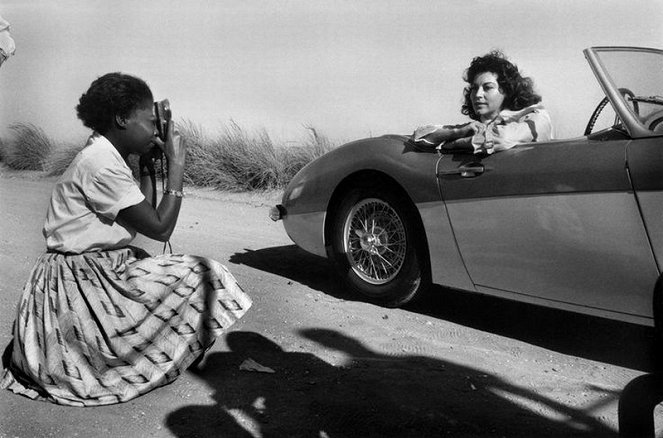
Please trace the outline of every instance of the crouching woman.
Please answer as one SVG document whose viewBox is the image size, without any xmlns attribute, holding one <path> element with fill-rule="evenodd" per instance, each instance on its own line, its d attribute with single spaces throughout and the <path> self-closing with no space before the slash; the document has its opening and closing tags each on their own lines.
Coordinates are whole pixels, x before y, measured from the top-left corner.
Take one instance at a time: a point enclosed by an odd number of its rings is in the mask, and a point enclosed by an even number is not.
<svg viewBox="0 0 663 438">
<path fill-rule="evenodd" d="M 220 334 L 245 314 L 252 303 L 223 264 L 204 257 L 168 254 L 151 257 L 145 252 L 130 245 L 137 232 L 160 241 L 167 241 L 174 229 L 183 199 L 182 188 L 186 150 L 184 140 L 169 121 L 165 143 L 157 134 L 152 91 L 142 79 L 120 73 L 109 73 L 95 80 L 79 100 L 76 113 L 85 126 L 94 130 L 85 146 L 54 186 L 43 229 L 47 250 L 37 261 L 22 292 L 13 328 L 13 340 L 3 356 L 5 368 L 0 385 L 18 394 L 66 405 L 83 406 L 103 405 L 127 401 L 174 380 L 209 348 Z M 153 149 L 159 147 L 168 159 L 167 186 L 159 203 L 147 201 L 155 199 Z M 132 153 L 140 156 L 140 183 L 135 180 L 126 161 Z"/>
</svg>

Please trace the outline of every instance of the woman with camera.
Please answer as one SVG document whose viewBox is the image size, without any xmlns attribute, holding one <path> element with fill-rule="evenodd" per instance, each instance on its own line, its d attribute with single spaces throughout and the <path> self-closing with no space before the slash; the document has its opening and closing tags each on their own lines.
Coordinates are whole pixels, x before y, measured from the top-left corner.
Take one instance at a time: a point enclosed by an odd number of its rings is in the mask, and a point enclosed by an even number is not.
<svg viewBox="0 0 663 438">
<path fill-rule="evenodd" d="M 78 154 L 54 187 L 43 230 L 47 249 L 33 267 L 20 299 L 13 329 L 14 338 L 3 357 L 5 368 L 0 385 L 22 395 L 66 405 L 91 406 L 125 402 L 174 380 L 206 351 L 220 334 L 245 314 L 252 303 L 225 266 L 209 258 L 186 255 L 165 254 L 153 257 L 130 244 L 137 232 L 166 243 L 174 229 L 184 195 L 182 189 L 186 150 L 184 142 L 170 120 L 164 121 L 155 112 L 152 94 L 147 84 L 139 78 L 120 73 L 109 73 L 95 80 L 79 101 L 77 112 L 84 125 L 94 131 L 83 150 Z M 161 151 L 167 158 L 167 186 L 158 205 L 156 199 L 154 156 Z M 126 160 L 133 154 L 140 155 L 140 184 L 134 178 Z M 157 126 L 164 126 L 161 138 Z"/>
</svg>

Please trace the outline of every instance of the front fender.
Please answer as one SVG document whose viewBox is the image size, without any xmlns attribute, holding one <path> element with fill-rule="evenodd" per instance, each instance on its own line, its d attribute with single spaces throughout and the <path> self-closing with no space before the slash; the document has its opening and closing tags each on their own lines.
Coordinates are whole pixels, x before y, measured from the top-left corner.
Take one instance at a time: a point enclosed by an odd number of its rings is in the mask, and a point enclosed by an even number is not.
<svg viewBox="0 0 663 438">
<path fill-rule="evenodd" d="M 435 168 L 438 157 L 435 153 L 418 152 L 410 144 L 407 136 L 390 135 L 354 141 L 339 147 L 310 163 L 297 173 L 284 192 L 282 203 L 285 208 L 284 226 L 290 238 L 300 247 L 316 255 L 326 256 L 324 235 L 326 215 L 330 207 L 330 202 L 336 190 L 348 179 L 373 172 L 377 172 L 388 176 L 404 189 L 414 203 L 434 201 L 440 199 L 435 177 Z"/>
<path fill-rule="evenodd" d="M 436 167 L 440 158 L 437 153 L 416 151 L 408 142 L 408 137 L 392 135 L 356 141 L 340 147 L 309 164 L 295 176 L 284 193 L 283 201 L 286 211 L 284 226 L 291 239 L 305 251 L 327 258 L 325 231 L 327 216 L 335 201 L 342 196 L 342 192 L 361 178 L 375 178 L 377 184 L 390 184 L 399 186 L 413 203 L 421 219 L 428 249 L 433 282 L 460 289 L 475 290 L 458 252 L 455 239 L 437 183 Z"/>
<path fill-rule="evenodd" d="M 376 171 L 386 174 L 404 188 L 414 203 L 440 200 L 436 185 L 435 166 L 438 159 L 437 154 L 414 151 L 406 136 L 390 135 L 351 142 L 336 149 L 315 160 L 298 172 L 285 190 L 282 203 L 286 207 L 288 214 L 308 214 L 327 210 L 333 193 L 343 180 L 354 174 L 364 171 Z"/>
</svg>

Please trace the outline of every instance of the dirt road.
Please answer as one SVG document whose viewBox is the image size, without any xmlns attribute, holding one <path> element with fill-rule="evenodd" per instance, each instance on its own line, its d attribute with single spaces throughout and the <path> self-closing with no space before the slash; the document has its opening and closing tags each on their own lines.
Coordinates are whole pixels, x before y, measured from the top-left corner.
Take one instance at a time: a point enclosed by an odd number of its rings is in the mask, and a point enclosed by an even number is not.
<svg viewBox="0 0 663 438">
<path fill-rule="evenodd" d="M 0 390 L 0 436 L 115 437 L 438 437 L 520 437 L 617 436 L 617 401 L 625 384 L 646 372 L 651 363 L 650 331 L 639 327 L 435 288 L 429 296 L 404 309 L 386 309 L 353 300 L 329 271 L 326 261 L 295 248 L 280 225 L 267 219 L 267 206 L 278 197 L 198 193 L 187 198 L 172 243 L 174 251 L 209 256 L 226 264 L 256 303 L 247 316 L 213 347 L 200 374 L 186 373 L 174 383 L 125 404 L 95 408 L 73 408 L 32 401 Z M 44 245 L 40 232 L 52 181 L 6 172 L 0 178 L 0 341 L 2 348 L 9 342 L 14 310 L 25 278 Z M 249 358 L 275 371 L 271 373 L 242 371 L 239 364 Z M 154 254 L 160 252 L 162 245 L 142 239 L 136 243 Z"/>
</svg>

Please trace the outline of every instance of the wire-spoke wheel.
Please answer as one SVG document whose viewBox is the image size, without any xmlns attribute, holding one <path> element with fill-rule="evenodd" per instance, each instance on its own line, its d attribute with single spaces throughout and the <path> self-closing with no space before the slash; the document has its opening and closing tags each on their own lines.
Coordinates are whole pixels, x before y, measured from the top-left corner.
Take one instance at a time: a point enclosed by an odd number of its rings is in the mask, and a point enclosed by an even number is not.
<svg viewBox="0 0 663 438">
<path fill-rule="evenodd" d="M 393 307 L 407 303 L 426 286 L 420 261 L 419 235 L 413 211 L 413 206 L 408 204 L 409 201 L 385 188 L 367 186 L 353 188 L 346 193 L 332 217 L 332 258 L 339 274 L 355 293 L 359 293 L 362 297 L 378 304 Z"/>
<path fill-rule="evenodd" d="M 352 208 L 347 216 L 343 231 L 344 249 L 351 268 L 360 278 L 371 284 L 384 284 L 392 280 L 399 272 L 405 259 L 407 244 L 406 234 L 404 224 L 396 212 L 388 203 L 376 198 L 370 198 L 361 201 Z"/>
</svg>

